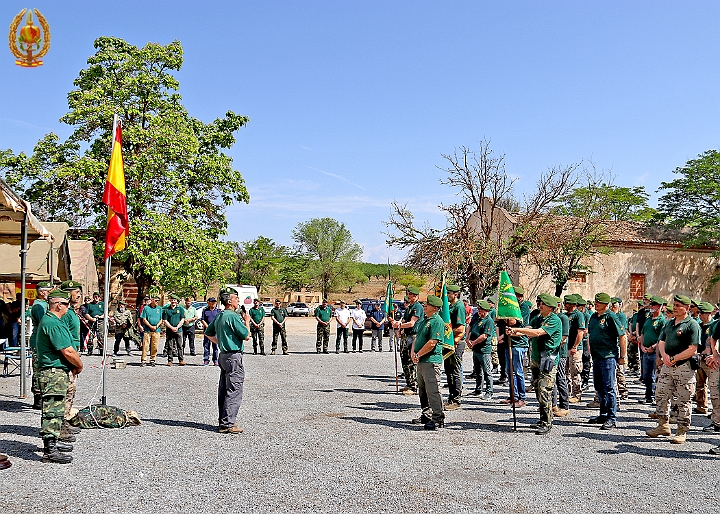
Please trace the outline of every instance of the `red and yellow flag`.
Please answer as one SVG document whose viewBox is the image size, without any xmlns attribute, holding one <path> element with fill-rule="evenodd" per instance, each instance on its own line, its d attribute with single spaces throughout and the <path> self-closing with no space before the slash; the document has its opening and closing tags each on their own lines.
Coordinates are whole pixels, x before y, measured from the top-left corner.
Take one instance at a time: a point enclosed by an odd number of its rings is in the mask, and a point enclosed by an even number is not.
<svg viewBox="0 0 720 514">
<path fill-rule="evenodd" d="M 102 202 L 108 206 L 108 216 L 105 243 L 104 260 L 126 247 L 126 239 L 129 235 L 129 225 L 126 195 L 124 169 L 122 154 L 122 139 L 121 126 L 119 121 L 116 125 L 109 169 Z"/>
</svg>

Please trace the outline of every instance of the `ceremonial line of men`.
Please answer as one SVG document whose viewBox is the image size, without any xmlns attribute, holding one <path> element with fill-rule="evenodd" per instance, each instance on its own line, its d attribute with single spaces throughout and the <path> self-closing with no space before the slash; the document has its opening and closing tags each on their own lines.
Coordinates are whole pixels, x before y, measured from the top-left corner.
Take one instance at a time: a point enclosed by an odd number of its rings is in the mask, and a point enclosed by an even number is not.
<svg viewBox="0 0 720 514">
<path fill-rule="evenodd" d="M 444 425 L 445 412 L 460 408 L 462 392 L 462 359 L 466 344 L 472 351 L 476 386 L 473 394 L 483 400 L 493 400 L 492 364 L 498 347 L 505 363 L 509 363 L 512 350 L 514 396 L 502 401 L 518 408 L 525 407 L 525 354 L 530 350 L 531 383 L 540 405 L 540 420 L 534 427 L 539 436 L 551 431 L 554 416 L 567 416 L 571 403 L 578 403 L 586 389 L 591 366 L 596 397 L 589 407 L 599 407 L 599 414 L 587 420 L 606 431 L 617 427 L 618 394 L 623 401 L 628 399 L 624 367 L 630 353 L 630 370 L 639 371 L 646 392 L 640 403 L 656 404 L 656 410 L 649 416 L 658 420 L 658 427 L 647 431 L 649 437 L 672 436 L 670 422 L 677 423 L 677 431 L 670 441 L 675 444 L 685 443 L 691 420 L 693 398 L 697 397 L 696 413 L 707 413 L 707 391 L 709 387 L 713 408 L 710 425 L 703 429 L 707 432 L 720 432 L 720 356 L 716 347 L 720 334 L 720 317 L 716 307 L 707 302 L 696 302 L 684 295 L 673 295 L 671 308 L 663 298 L 647 295 L 629 321 L 621 309 L 622 300 L 604 293 L 597 293 L 591 303 L 578 295 L 566 295 L 563 299 L 547 294 L 537 296 L 537 308 L 531 311 L 532 304 L 524 299 L 524 290 L 517 285 L 515 292 L 523 320 L 495 319 L 495 310 L 489 301 L 480 301 L 470 323 L 466 325 L 466 308 L 459 299 L 460 286 L 447 286 L 451 322 L 456 352 L 443 361 L 449 389 L 448 401 L 443 404 L 439 387 L 442 359 L 443 322 L 438 313 L 443 301 L 430 294 L 424 306 L 419 303 L 419 289 L 408 288 L 407 308 L 401 321 L 393 322 L 393 328 L 401 330 L 401 352 L 406 386 L 403 391 L 406 395 L 419 394 L 422 414 L 412 422 L 434 431 Z M 720 454 L 719 446 L 710 452 Z"/>
</svg>

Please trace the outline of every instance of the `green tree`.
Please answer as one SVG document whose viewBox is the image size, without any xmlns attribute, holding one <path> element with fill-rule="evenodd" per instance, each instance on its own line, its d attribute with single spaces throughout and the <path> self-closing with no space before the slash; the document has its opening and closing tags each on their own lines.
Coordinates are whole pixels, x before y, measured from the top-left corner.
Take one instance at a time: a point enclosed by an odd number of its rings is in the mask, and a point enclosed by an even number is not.
<svg viewBox="0 0 720 514">
<path fill-rule="evenodd" d="M 41 218 L 66 221 L 75 228 L 104 229 L 106 208 L 101 202 L 108 167 L 113 115 L 118 114 L 123 126 L 123 147 L 130 228 L 129 246 L 137 245 L 154 253 L 159 261 L 168 262 L 173 258 L 165 239 L 182 239 L 181 228 L 201 232 L 213 240 L 226 232 L 225 208 L 234 202 L 249 202 L 249 196 L 240 173 L 234 169 L 232 159 L 224 152 L 235 143 L 234 133 L 248 122 L 248 118 L 229 111 L 211 123 L 204 123 L 187 112 L 178 93 L 179 83 L 173 73 L 179 71 L 183 62 L 183 48 L 177 40 L 165 46 L 151 42 L 140 49 L 118 38 L 100 37 L 94 43 L 96 51 L 88 60 L 88 67 L 80 72 L 68 97 L 69 112 L 60 120 L 74 128 L 71 136 L 63 142 L 52 132 L 40 140 L 30 156 L 7 151 L 0 154 L 0 166 L 9 184 L 34 205 Z M 128 250 L 117 255 L 138 283 L 139 299 L 156 278 L 147 262 L 135 262 L 139 253 Z M 173 233 L 157 233 L 147 230 L 150 222 L 159 223 Z"/>
<path fill-rule="evenodd" d="M 656 216 L 657 211 L 648 205 L 649 194 L 645 190 L 644 186 L 628 187 L 617 186 L 603 182 L 575 188 L 570 194 L 563 199 L 557 210 L 559 213 L 576 216 L 586 210 L 588 205 L 597 206 L 602 206 L 602 216 L 606 219 L 613 221 L 632 221 L 645 222 L 650 221 Z M 593 209 L 598 210 L 596 206 Z"/>
<path fill-rule="evenodd" d="M 286 256 L 280 264 L 278 272 L 278 283 L 290 291 L 299 291 L 310 286 L 312 282 L 311 272 L 310 274 L 311 259 L 309 256 L 301 254 L 297 252 L 292 252 Z"/>
<path fill-rule="evenodd" d="M 236 248 L 236 260 L 235 269 L 237 282 L 255 285 L 259 293 L 267 285 L 278 280 L 278 272 L 288 252 L 287 248 L 276 243 L 271 239 L 260 235 L 254 240 L 241 243 Z"/>
<path fill-rule="evenodd" d="M 353 241 L 351 234 L 344 224 L 330 218 L 315 218 L 298 224 L 293 231 L 293 238 L 300 253 L 310 257 L 309 273 L 311 277 L 321 290 L 324 297 L 340 286 L 342 281 L 360 261 L 363 249 Z"/>
</svg>

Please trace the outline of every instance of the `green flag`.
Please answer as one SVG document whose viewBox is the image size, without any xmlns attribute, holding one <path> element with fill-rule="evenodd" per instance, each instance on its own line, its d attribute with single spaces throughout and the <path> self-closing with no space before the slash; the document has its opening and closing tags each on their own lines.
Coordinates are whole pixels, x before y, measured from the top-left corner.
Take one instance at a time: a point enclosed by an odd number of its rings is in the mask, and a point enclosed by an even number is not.
<svg viewBox="0 0 720 514">
<path fill-rule="evenodd" d="M 519 304 L 517 300 L 513 286 L 506 271 L 501 271 L 499 283 L 496 319 L 516 319 L 522 322 L 522 315 Z"/>
<path fill-rule="evenodd" d="M 387 287 L 384 306 L 385 310 L 385 314 L 388 316 L 388 320 L 390 320 L 391 313 L 391 309 L 394 307 L 393 302 L 393 296 L 392 283 L 393 282 L 389 281 Z"/>
<path fill-rule="evenodd" d="M 450 321 L 449 302 L 447 296 L 447 290 L 443 279 L 441 295 L 442 303 L 442 307 L 440 311 L 440 315 L 445 324 L 444 337 L 442 344 L 442 350 L 443 360 L 449 357 L 455 352 L 454 337 Z"/>
</svg>

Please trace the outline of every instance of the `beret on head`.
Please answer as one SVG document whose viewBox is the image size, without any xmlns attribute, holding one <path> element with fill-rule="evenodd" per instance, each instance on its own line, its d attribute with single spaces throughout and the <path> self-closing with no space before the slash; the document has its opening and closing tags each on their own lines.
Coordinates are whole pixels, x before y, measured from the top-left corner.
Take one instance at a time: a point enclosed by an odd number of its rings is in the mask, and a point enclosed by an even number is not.
<svg viewBox="0 0 720 514">
<path fill-rule="evenodd" d="M 707 302 L 701 302 L 697 304 L 699 309 L 701 313 L 712 313 L 714 309 L 714 307 L 711 303 Z"/>
<path fill-rule="evenodd" d="M 407 288 L 407 293 L 411 294 L 418 295 L 420 294 L 420 290 L 419 288 L 414 286 L 411 286 Z"/>
<path fill-rule="evenodd" d="M 487 301 L 483 300 L 479 300 L 477 304 L 478 309 L 483 309 L 481 310 L 489 311 L 491 310 L 491 306 L 490 305 Z"/>
<path fill-rule="evenodd" d="M 543 293 L 538 296 L 538 297 L 540 301 L 544 304 L 549 307 L 555 308 L 557 307 L 559 302 L 559 298 L 549 294 Z"/>
<path fill-rule="evenodd" d="M 681 303 L 688 306 L 691 305 L 692 301 L 688 296 L 682 295 L 674 295 L 673 297 L 673 301 Z"/>
<path fill-rule="evenodd" d="M 70 296 L 69 296 L 68 292 L 60 290 L 54 290 L 48 295 L 48 299 L 52 299 L 57 298 L 65 300 L 70 300 Z"/>
<path fill-rule="evenodd" d="M 429 295 L 427 298 L 427 304 L 433 307 L 437 308 L 442 307 L 443 302 L 440 298 L 434 295 Z"/>
<path fill-rule="evenodd" d="M 599 303 L 609 304 L 611 301 L 611 297 L 606 293 L 602 292 L 595 294 L 594 300 Z"/>
<path fill-rule="evenodd" d="M 518 285 L 519 286 L 514 286 L 514 290 L 516 294 L 524 295 L 525 291 L 522 287 Z"/>
<path fill-rule="evenodd" d="M 82 289 L 82 285 L 78 282 L 73 280 L 69 280 L 61 283 L 60 288 L 63 290 L 68 291 L 78 289 Z"/>
<path fill-rule="evenodd" d="M 447 288 L 448 291 L 455 292 L 459 292 L 461 289 L 461 287 L 457 285 L 448 285 Z"/>
</svg>

